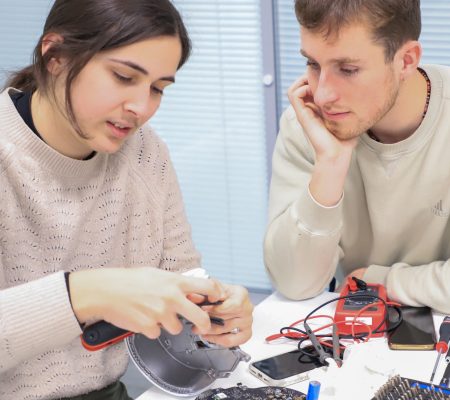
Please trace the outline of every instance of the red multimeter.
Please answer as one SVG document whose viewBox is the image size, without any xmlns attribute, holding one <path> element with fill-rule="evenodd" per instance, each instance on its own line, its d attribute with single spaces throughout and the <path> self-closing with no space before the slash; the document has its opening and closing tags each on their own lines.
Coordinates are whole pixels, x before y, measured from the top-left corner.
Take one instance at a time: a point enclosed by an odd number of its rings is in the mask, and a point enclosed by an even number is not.
<svg viewBox="0 0 450 400">
<path fill-rule="evenodd" d="M 355 334 L 368 333 L 367 326 L 354 323 L 355 319 L 366 324 L 373 330 L 378 327 L 378 330 L 386 330 L 386 312 L 385 305 L 377 298 L 387 301 L 387 296 L 385 286 L 378 284 L 370 284 L 353 277 L 348 279 L 347 283 L 342 290 L 340 294 L 341 297 L 348 297 L 340 299 L 337 303 L 335 314 L 335 323 L 342 322 L 337 325 L 337 330 L 339 335 L 350 335 Z M 384 333 L 374 333 L 371 337 L 379 337 L 384 335 Z M 359 311 L 366 306 L 362 312 Z"/>
</svg>

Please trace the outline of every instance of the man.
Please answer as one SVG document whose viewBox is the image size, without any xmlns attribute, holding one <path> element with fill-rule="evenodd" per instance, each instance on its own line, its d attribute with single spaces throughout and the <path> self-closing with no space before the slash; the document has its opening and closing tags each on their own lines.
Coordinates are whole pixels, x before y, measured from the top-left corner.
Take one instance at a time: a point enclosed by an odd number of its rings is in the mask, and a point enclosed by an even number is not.
<svg viewBox="0 0 450 400">
<path fill-rule="evenodd" d="M 290 299 L 303 299 L 317 295 L 328 286 L 339 265 L 344 275 L 354 275 L 366 281 L 386 285 L 389 298 L 413 306 L 427 305 L 445 313 L 450 313 L 450 68 L 439 66 L 419 66 L 422 50 L 418 41 L 421 27 L 420 0 L 296 0 L 296 14 L 301 26 L 301 53 L 307 58 L 307 72 L 290 87 L 288 94 L 292 106 L 283 114 L 273 159 L 269 220 L 264 246 L 266 267 L 276 288 Z"/>
</svg>

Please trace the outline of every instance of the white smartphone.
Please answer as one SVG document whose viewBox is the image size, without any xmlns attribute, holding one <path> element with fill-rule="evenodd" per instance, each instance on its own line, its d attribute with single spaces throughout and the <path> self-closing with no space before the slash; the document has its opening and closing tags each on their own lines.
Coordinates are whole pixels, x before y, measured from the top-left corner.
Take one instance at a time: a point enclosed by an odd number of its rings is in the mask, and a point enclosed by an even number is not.
<svg viewBox="0 0 450 400">
<path fill-rule="evenodd" d="M 261 360 L 253 362 L 249 366 L 249 371 L 255 376 L 267 384 L 273 386 L 286 386 L 309 379 L 309 372 L 317 368 L 325 368 L 318 359 L 309 357 L 305 355 L 298 350 L 294 350 Z M 312 348 L 307 347 L 304 351 L 312 351 Z"/>
</svg>

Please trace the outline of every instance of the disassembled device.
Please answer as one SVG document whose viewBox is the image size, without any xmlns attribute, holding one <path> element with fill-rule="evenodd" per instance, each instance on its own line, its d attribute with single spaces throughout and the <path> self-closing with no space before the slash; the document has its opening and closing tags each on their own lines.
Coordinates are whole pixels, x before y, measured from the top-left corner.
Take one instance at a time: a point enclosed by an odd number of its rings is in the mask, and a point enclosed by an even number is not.
<svg viewBox="0 0 450 400">
<path fill-rule="evenodd" d="M 100 321 L 85 328 L 81 337 L 82 344 L 87 350 L 97 351 L 125 339 L 126 345 L 131 358 L 139 370 L 152 384 L 169 393 L 176 396 L 195 396 L 205 390 L 218 378 L 227 377 L 236 367 L 240 361 L 249 361 L 251 357 L 238 347 L 226 348 L 204 341 L 201 337 L 192 332 L 193 323 L 180 316 L 179 317 L 184 329 L 177 335 L 172 335 L 162 328 L 161 335 L 156 339 L 150 339 L 141 334 L 137 334 L 124 330 L 104 321 Z M 218 325 L 224 325 L 223 319 L 216 317 L 210 316 L 211 323 Z M 221 302 L 212 303 L 205 301 L 199 304 L 199 306 L 220 304 Z"/>
<path fill-rule="evenodd" d="M 183 318 L 179 318 L 183 324 L 183 331 L 177 335 L 172 335 L 165 330 L 161 330 L 161 335 L 156 339 L 152 340 L 141 334 L 135 334 L 126 338 L 127 347 L 132 360 L 143 375 L 153 384 L 168 393 L 177 396 L 196 396 L 206 389 L 218 378 L 228 377 L 235 369 L 240 361 L 249 361 L 251 357 L 238 347 L 226 348 L 206 342 L 198 335 L 192 332 L 192 323 Z"/>
<path fill-rule="evenodd" d="M 295 390 L 282 387 L 275 387 L 271 386 L 258 388 L 249 388 L 246 386 L 238 384 L 237 386 L 225 389 L 220 388 L 208 390 L 196 398 L 196 400 L 265 400 L 269 399 L 274 400 L 306 400 L 306 395 L 303 393 Z"/>
</svg>

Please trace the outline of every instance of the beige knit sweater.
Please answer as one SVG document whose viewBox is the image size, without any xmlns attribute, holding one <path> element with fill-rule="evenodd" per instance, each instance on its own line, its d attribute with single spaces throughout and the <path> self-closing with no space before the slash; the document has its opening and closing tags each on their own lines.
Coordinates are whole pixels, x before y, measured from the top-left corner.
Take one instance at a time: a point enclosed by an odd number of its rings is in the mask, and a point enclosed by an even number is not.
<svg viewBox="0 0 450 400">
<path fill-rule="evenodd" d="M 128 359 L 124 344 L 118 344 L 97 352 L 89 352 L 81 346 L 79 336 L 81 332 L 68 298 L 63 272 L 95 268 L 148 266 L 174 271 L 182 271 L 200 266 L 199 256 L 193 245 L 176 176 L 165 145 L 149 128 L 142 128 L 114 155 L 98 154 L 90 160 L 80 161 L 65 157 L 48 146 L 29 129 L 18 114 L 8 94 L 5 90 L 0 96 L 0 399 L 52 399 L 77 395 L 101 388 L 118 379 L 125 371 Z"/>
<path fill-rule="evenodd" d="M 366 281 L 385 284 L 391 299 L 413 306 L 427 305 L 446 314 L 450 313 L 450 67 L 428 65 L 423 66 L 431 81 L 431 97 L 427 113 L 421 124 L 413 134 L 405 140 L 394 144 L 384 144 L 374 141 L 365 133 L 361 136 L 352 158 L 344 189 L 344 197 L 337 206 L 326 208 L 314 201 L 308 189 L 315 160 L 315 154 L 302 129 L 291 106 L 283 115 L 273 158 L 273 172 L 270 191 L 269 222 L 264 245 L 266 266 L 277 289 L 289 297 L 299 299 L 315 296 L 326 288 L 338 267 L 343 276 L 360 267 L 368 267 L 365 277 Z"/>
</svg>

